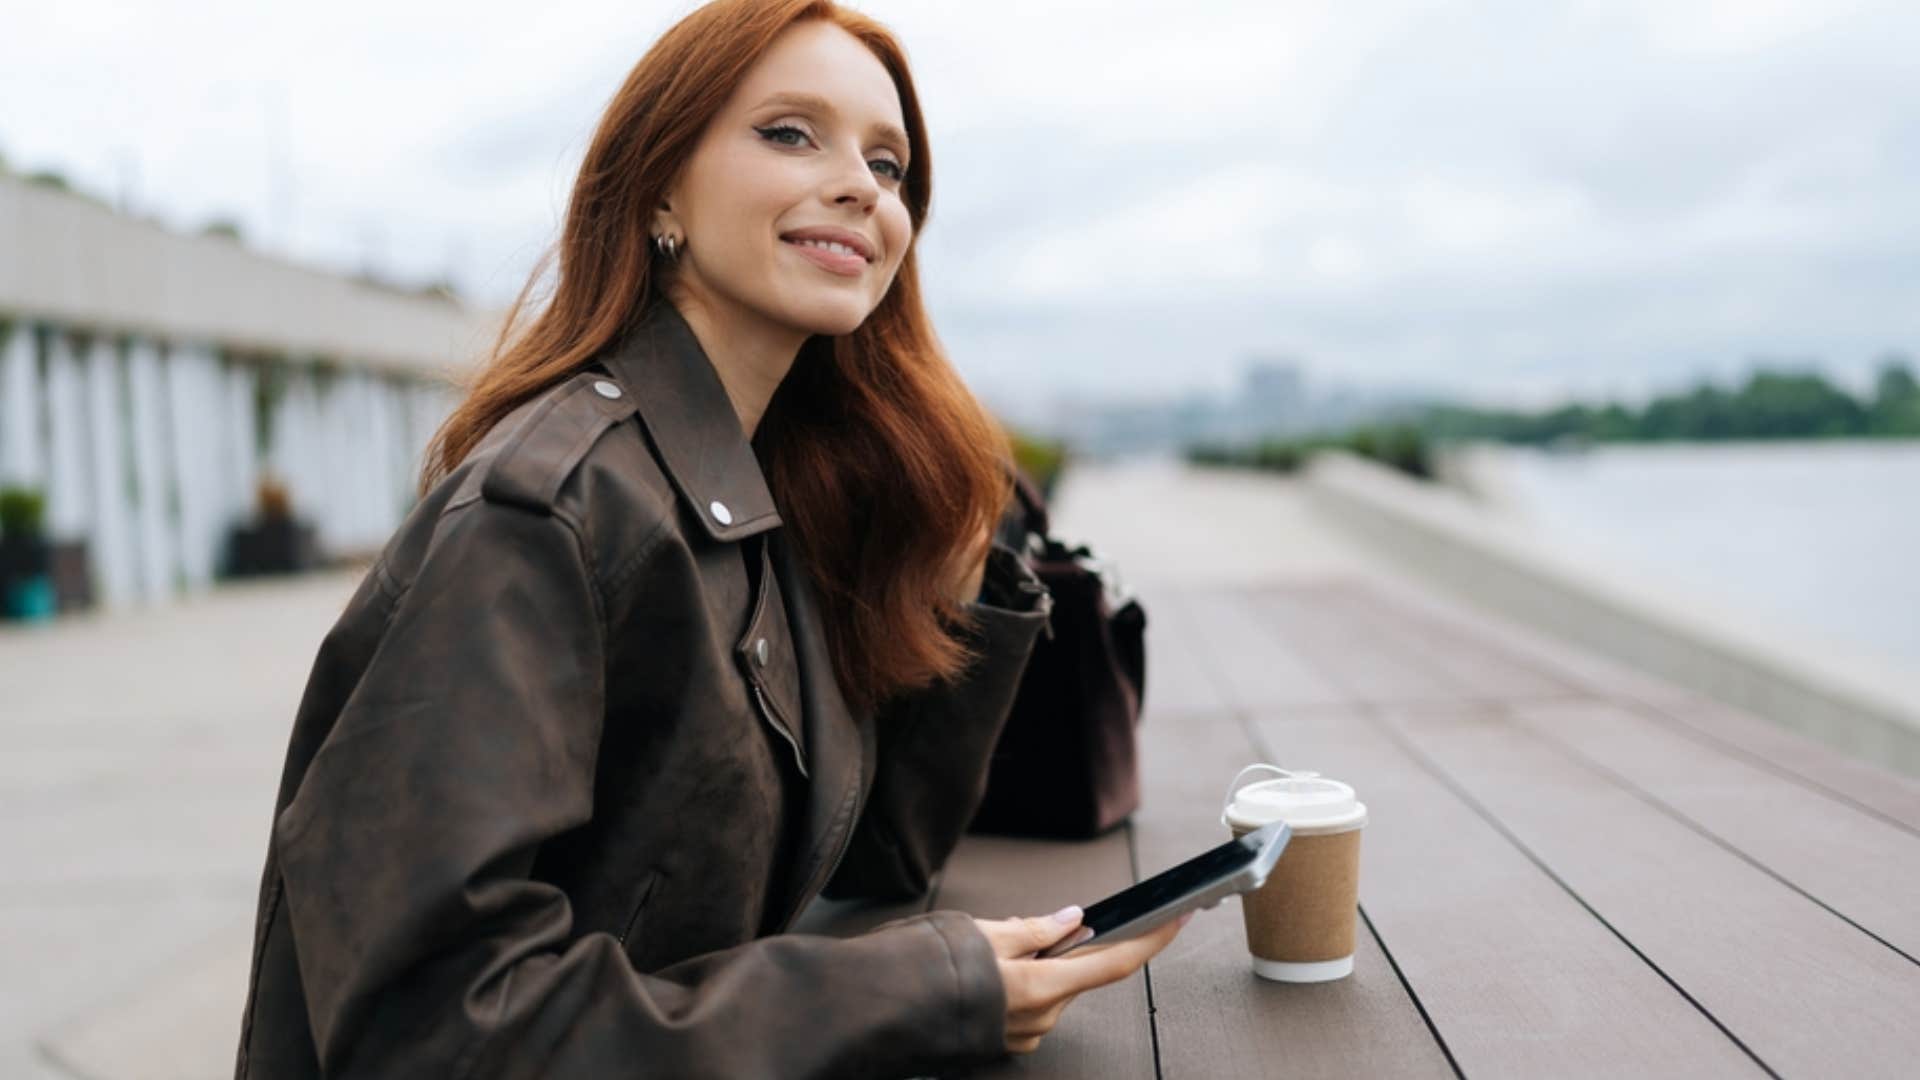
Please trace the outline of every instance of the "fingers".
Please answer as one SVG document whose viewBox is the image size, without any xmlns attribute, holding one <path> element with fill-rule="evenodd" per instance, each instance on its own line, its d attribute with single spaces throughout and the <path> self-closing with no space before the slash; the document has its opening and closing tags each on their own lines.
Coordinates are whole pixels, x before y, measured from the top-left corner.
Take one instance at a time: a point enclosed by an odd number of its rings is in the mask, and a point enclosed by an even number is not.
<svg viewBox="0 0 1920 1080">
<path fill-rule="evenodd" d="M 1053 1030 L 1064 1011 L 1077 995 L 1070 995 L 1055 1002 L 1051 1007 L 1014 1014 L 1010 1013 L 1007 1019 L 1006 1040 L 1009 1049 L 1013 1049 L 1017 1044 L 1024 1043 L 1037 1047 L 1039 1040 Z"/>
<path fill-rule="evenodd" d="M 1051 946 L 1079 929 L 1083 912 L 1076 906 L 1071 906 L 1054 915 L 994 920 L 975 919 L 976 924 L 987 938 L 997 956 L 1003 959 L 1025 958 Z"/>
<path fill-rule="evenodd" d="M 1180 919 L 1157 928 L 1142 936 L 1107 945 L 1093 945 L 1064 956 L 1044 961 L 1041 970 L 1036 972 L 1036 990 L 1043 995 L 1076 993 L 1112 983 L 1129 976 L 1170 943 L 1192 917 L 1191 912 Z"/>
<path fill-rule="evenodd" d="M 1009 1013 L 1007 1019 L 1007 1030 L 1009 1037 L 1021 1037 L 1044 1034 L 1053 1028 L 1068 1005 L 1078 997 L 1078 993 L 1072 993 L 1054 1000 L 1048 1005 Z"/>
<path fill-rule="evenodd" d="M 1009 1052 L 1023 1054 L 1036 1051 L 1042 1038 L 1054 1028 L 1067 1006 L 1083 991 L 1116 982 L 1132 974 L 1173 940 L 1192 917 L 1191 913 L 1137 938 L 1108 945 L 1098 945 L 1063 957 L 1047 959 L 1031 958 L 1033 954 L 1080 930 L 1083 912 L 1076 908 L 1069 908 L 1054 916 L 975 921 L 999 957 L 1008 1003 L 1005 1045 Z"/>
</svg>

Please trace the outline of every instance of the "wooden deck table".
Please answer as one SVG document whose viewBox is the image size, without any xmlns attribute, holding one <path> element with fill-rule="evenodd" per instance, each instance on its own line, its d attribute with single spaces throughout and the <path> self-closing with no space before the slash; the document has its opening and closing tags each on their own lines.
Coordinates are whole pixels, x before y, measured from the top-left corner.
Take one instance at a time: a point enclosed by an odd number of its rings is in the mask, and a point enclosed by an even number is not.
<svg viewBox="0 0 1920 1080">
<path fill-rule="evenodd" d="M 846 934 L 919 909 L 954 908 L 984 917 L 1045 914 L 1067 903 L 1087 903 L 1228 838 L 1217 819 L 1225 786 L 1240 765 L 1260 760 L 1349 781 L 1370 810 L 1363 841 L 1355 973 L 1325 984 L 1279 985 L 1252 975 L 1237 901 L 1199 915 L 1142 975 L 1079 997 L 1040 1048 L 977 1075 L 1063 1078 L 1416 1077 L 1920 1077 L 1920 783 L 1838 754 L 1790 732 L 1429 597 L 1361 578 L 1246 587 L 1184 586 L 1142 594 L 1149 613 L 1149 676 L 1141 739 L 1144 804 L 1128 825 L 1084 844 L 967 837 L 927 898 L 900 906 L 819 902 L 797 929 Z"/>
</svg>

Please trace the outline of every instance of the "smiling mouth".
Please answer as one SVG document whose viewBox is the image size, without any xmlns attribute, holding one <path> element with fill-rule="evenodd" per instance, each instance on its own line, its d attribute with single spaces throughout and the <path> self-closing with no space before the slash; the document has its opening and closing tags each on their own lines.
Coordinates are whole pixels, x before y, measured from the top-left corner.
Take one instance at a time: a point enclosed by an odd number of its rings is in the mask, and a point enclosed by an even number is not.
<svg viewBox="0 0 1920 1080">
<path fill-rule="evenodd" d="M 795 248 L 801 257 L 825 272 L 844 278 L 852 279 L 861 277 L 868 267 L 868 261 L 848 245 L 827 241 L 787 239 L 783 238 L 782 242 Z"/>
<path fill-rule="evenodd" d="M 853 258 L 858 258 L 865 262 L 865 258 L 860 252 L 848 245 L 839 242 L 808 239 L 786 239 L 785 242 L 799 246 L 810 247 Z"/>
</svg>

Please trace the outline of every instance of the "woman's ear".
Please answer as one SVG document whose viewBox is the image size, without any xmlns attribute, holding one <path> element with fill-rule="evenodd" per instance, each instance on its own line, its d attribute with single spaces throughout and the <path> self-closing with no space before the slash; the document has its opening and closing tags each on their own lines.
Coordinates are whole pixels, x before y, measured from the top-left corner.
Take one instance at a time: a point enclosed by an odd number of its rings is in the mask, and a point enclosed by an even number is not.
<svg viewBox="0 0 1920 1080">
<path fill-rule="evenodd" d="M 684 231 L 680 226 L 672 209 L 670 197 L 663 197 L 650 219 L 648 233 L 651 238 L 666 235 L 684 238 Z"/>
</svg>

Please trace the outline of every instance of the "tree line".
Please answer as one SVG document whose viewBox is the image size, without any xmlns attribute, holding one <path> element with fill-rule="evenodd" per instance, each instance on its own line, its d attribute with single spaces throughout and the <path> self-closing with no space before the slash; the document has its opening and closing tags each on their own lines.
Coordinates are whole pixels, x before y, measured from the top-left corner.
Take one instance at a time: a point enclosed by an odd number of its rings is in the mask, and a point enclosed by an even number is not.
<svg viewBox="0 0 1920 1080">
<path fill-rule="evenodd" d="M 1477 438 L 1524 444 L 1590 442 L 1920 436 L 1920 383 L 1904 356 L 1884 361 L 1870 393 L 1855 395 L 1812 372 L 1758 370 L 1731 390 L 1705 381 L 1686 391 L 1656 397 L 1641 406 L 1570 404 L 1543 411 L 1496 410 L 1454 405 L 1433 405 L 1416 424 L 1434 440 Z"/>
<path fill-rule="evenodd" d="M 1640 406 L 1570 404 L 1543 411 L 1497 410 L 1450 404 L 1431 404 L 1393 421 L 1316 435 L 1264 438 L 1245 443 L 1199 442 L 1185 447 L 1185 458 L 1198 464 L 1240 466 L 1291 473 L 1320 451 L 1338 449 L 1369 458 L 1423 480 L 1433 475 L 1433 447 L 1442 442 L 1479 439 L 1531 445 L 1673 440 L 1779 439 L 1829 437 L 1920 437 L 1920 383 L 1906 358 L 1895 356 L 1882 363 L 1871 393 L 1855 396 L 1815 373 L 1757 370 L 1731 390 L 1704 381 L 1685 391 L 1657 397 Z"/>
</svg>

